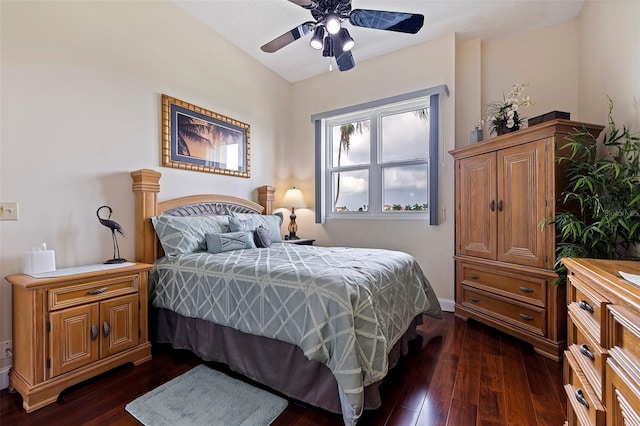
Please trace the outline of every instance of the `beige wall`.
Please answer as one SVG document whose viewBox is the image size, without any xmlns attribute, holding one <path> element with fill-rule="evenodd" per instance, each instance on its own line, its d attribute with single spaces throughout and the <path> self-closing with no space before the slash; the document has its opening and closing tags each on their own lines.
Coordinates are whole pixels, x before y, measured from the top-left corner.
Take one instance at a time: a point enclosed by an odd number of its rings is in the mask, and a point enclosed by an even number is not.
<svg viewBox="0 0 640 426">
<path fill-rule="evenodd" d="M 579 79 L 579 110 L 585 121 L 607 124 L 607 95 L 614 100 L 613 117 L 619 127 L 625 124 L 633 131 L 640 132 L 640 24 L 640 1 L 614 1 L 608 2 L 588 1 L 585 6 L 579 21 L 580 38 Z"/>
<path fill-rule="evenodd" d="M 55 251 L 58 268 L 91 263 L 100 263 L 112 256 L 111 237 L 108 230 L 97 222 L 95 210 L 105 203 L 115 208 L 113 218 L 125 228 L 126 236 L 120 240 L 121 255 L 132 260 L 134 255 L 134 203 L 129 172 L 139 168 L 153 168 L 163 172 L 161 199 L 196 193 L 226 193 L 256 200 L 255 187 L 273 183 L 283 157 L 282 149 L 288 138 L 291 85 L 167 2 L 13 2 L 1 1 L 1 56 L 2 112 L 0 182 L 1 200 L 19 201 L 20 220 L 16 222 L 0 222 L 0 276 L 21 272 L 21 255 L 44 240 Z M 251 124 L 252 167 L 250 179 L 160 168 L 160 100 L 163 93 Z M 11 339 L 10 285 L 2 279 L 0 309 L 0 340 Z"/>
<path fill-rule="evenodd" d="M 294 84 L 292 102 L 292 131 L 288 148 L 289 162 L 292 166 L 291 183 L 303 190 L 309 204 L 314 202 L 314 128 L 310 120 L 311 115 L 348 106 L 445 84 L 450 89 L 450 97 L 443 96 L 442 114 L 444 118 L 442 130 L 443 138 L 440 145 L 440 198 L 442 222 L 439 226 L 429 226 L 426 220 L 372 220 L 330 219 L 323 225 L 315 224 L 313 210 L 297 210 L 300 235 L 316 238 L 321 245 L 329 245 L 399 249 L 411 254 L 417 259 L 440 298 L 453 299 L 453 254 L 454 232 L 452 187 L 453 183 L 452 161 L 447 151 L 454 148 L 455 88 L 455 35 L 451 35 L 368 61 L 358 62 L 353 70 L 343 73 L 336 71 Z M 357 51 L 354 55 L 357 62 Z"/>
</svg>

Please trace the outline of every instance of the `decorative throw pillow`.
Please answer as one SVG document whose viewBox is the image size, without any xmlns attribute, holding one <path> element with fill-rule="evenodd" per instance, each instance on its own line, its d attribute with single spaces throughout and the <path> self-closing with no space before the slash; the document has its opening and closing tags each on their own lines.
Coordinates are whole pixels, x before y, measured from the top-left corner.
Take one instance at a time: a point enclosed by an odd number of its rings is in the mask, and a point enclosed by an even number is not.
<svg viewBox="0 0 640 426">
<path fill-rule="evenodd" d="M 271 238 L 270 231 L 262 226 L 258 226 L 255 231 L 253 236 L 255 244 L 259 248 L 266 248 L 271 246 Z"/>
<path fill-rule="evenodd" d="M 281 228 L 283 221 L 283 214 L 279 212 L 272 215 L 265 215 L 246 213 L 232 213 L 235 218 L 246 220 L 250 220 L 254 223 L 255 227 L 262 226 L 270 231 L 272 242 L 282 242 L 281 232 Z"/>
<path fill-rule="evenodd" d="M 247 232 L 229 232 L 227 233 L 214 233 L 205 235 L 207 247 L 207 252 L 214 254 L 227 251 L 245 249 L 246 247 L 246 242 Z"/>
<path fill-rule="evenodd" d="M 254 241 L 253 234 L 256 228 L 255 224 L 250 220 L 245 220 L 241 219 L 231 216 L 229 219 L 229 227 L 232 232 L 246 232 L 246 248 L 257 248 Z"/>
<path fill-rule="evenodd" d="M 206 242 L 205 233 L 229 232 L 229 222 L 230 216 L 212 216 L 180 217 L 164 215 L 160 215 L 151 218 L 152 223 L 166 255 L 175 255 L 202 251 L 206 251 Z"/>
</svg>

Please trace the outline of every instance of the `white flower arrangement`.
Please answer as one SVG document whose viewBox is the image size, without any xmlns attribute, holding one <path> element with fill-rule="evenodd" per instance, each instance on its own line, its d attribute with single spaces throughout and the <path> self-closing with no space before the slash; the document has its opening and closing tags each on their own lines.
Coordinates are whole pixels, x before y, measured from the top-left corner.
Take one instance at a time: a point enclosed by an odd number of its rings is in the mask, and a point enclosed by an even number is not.
<svg viewBox="0 0 640 426">
<path fill-rule="evenodd" d="M 482 119 L 478 121 L 478 126 L 482 126 L 486 123 L 490 123 L 490 134 L 496 133 L 501 134 L 505 132 L 514 131 L 520 129 L 523 125 L 523 121 L 525 117 L 521 117 L 518 113 L 519 109 L 525 108 L 533 104 L 529 96 L 521 96 L 525 88 L 530 83 L 524 83 L 520 84 L 516 83 L 510 92 L 505 96 L 503 94 L 503 101 L 495 101 L 488 104 L 485 109 L 485 113 Z"/>
</svg>

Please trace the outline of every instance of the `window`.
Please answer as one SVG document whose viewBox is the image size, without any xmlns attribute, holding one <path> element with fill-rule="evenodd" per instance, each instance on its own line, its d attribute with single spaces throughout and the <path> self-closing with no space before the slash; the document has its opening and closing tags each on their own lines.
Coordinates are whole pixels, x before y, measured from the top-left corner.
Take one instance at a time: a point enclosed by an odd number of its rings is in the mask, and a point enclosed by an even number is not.
<svg viewBox="0 0 640 426">
<path fill-rule="evenodd" d="M 411 218 L 430 219 L 430 224 L 437 224 L 437 162 L 439 142 L 438 124 L 439 94 L 431 90 L 423 91 L 322 114 L 312 117 L 316 127 L 316 190 L 317 222 L 322 222 L 326 218 Z"/>
</svg>

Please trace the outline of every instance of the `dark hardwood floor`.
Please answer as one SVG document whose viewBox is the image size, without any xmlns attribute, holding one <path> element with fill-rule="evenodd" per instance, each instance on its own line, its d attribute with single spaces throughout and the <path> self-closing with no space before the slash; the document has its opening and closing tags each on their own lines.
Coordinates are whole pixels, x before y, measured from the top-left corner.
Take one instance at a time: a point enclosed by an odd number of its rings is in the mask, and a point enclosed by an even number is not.
<svg viewBox="0 0 640 426">
<path fill-rule="evenodd" d="M 442 320 L 427 319 L 420 329 L 420 337 L 413 342 L 411 350 L 389 374 L 381 388 L 384 403 L 377 411 L 365 412 L 358 425 L 447 425 L 456 426 L 479 425 L 561 425 L 566 418 L 566 400 L 562 385 L 562 365 L 535 354 L 531 346 L 471 320 L 467 323 L 446 312 Z M 166 346 L 159 346 L 154 349 L 153 360 L 137 367 L 124 366 L 65 390 L 56 403 L 29 414 L 23 413 L 21 396 L 3 390 L 1 394 L 0 425 L 139 425 L 137 421 L 125 411 L 124 406 L 130 401 L 203 362 L 188 351 L 175 351 Z M 341 416 L 311 407 L 307 408 L 291 403 L 272 425 L 277 426 L 342 425 Z M 233 376 L 239 377 L 218 363 L 206 364 Z"/>
</svg>

